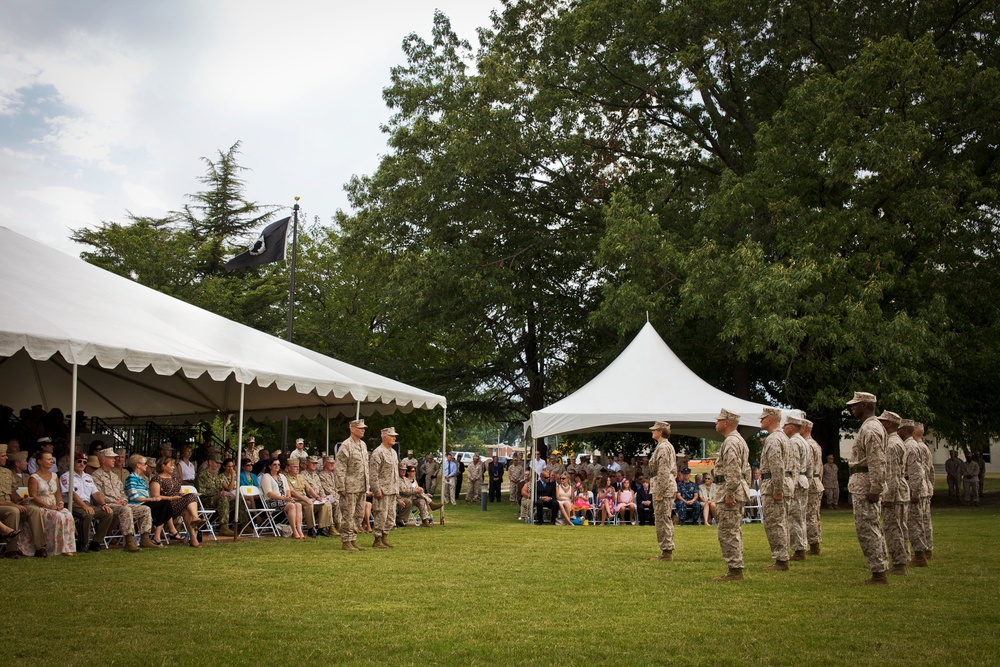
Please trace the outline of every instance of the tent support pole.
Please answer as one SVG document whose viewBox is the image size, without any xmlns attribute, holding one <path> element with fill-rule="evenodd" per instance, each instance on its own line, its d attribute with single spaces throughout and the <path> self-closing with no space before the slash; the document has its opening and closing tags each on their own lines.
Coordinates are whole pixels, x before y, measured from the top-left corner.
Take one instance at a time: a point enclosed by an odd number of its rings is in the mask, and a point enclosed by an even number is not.
<svg viewBox="0 0 1000 667">
<path fill-rule="evenodd" d="M 240 477 L 242 473 L 242 465 L 241 467 L 242 455 L 243 429 L 244 419 L 245 385 L 240 383 L 240 398 L 239 421 L 237 428 L 238 439 L 237 456 L 237 496 L 235 500 L 234 531 L 233 542 L 235 542 L 240 532 L 240 510 L 239 510 L 242 492 L 240 486 Z"/>
<path fill-rule="evenodd" d="M 356 404 L 356 413 L 355 420 L 360 419 L 360 400 L 358 400 Z"/>
<path fill-rule="evenodd" d="M 329 409 L 328 405 L 325 409 L 326 443 L 325 452 L 326 450 L 326 456 L 329 456 L 330 444 L 330 426 Z"/>
<path fill-rule="evenodd" d="M 447 407 L 443 405 L 443 419 L 442 442 L 442 473 L 444 472 L 444 466 L 446 465 L 447 443 Z M 442 481 L 441 500 L 442 506 L 440 510 L 439 520 L 439 524 L 442 525 L 445 523 L 445 485 L 443 481 L 444 475 L 442 474 Z"/>
</svg>

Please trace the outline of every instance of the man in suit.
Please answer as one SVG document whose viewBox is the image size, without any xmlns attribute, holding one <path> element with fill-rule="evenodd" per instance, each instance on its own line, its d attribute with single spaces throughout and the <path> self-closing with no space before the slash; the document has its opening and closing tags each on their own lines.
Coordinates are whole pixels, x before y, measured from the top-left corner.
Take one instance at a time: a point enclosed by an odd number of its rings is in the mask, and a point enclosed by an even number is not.
<svg viewBox="0 0 1000 667">
<path fill-rule="evenodd" d="M 555 483 L 550 480 L 550 476 L 548 470 L 542 470 L 539 481 L 536 483 L 535 506 L 535 524 L 543 523 L 543 511 L 546 507 L 550 509 L 551 523 L 554 525 L 559 514 L 558 505 L 555 495 Z"/>
<path fill-rule="evenodd" d="M 504 466 L 499 460 L 497 454 L 494 453 L 491 460 L 488 464 L 489 486 L 489 502 L 499 502 L 501 499 L 501 487 L 504 470 Z"/>
</svg>

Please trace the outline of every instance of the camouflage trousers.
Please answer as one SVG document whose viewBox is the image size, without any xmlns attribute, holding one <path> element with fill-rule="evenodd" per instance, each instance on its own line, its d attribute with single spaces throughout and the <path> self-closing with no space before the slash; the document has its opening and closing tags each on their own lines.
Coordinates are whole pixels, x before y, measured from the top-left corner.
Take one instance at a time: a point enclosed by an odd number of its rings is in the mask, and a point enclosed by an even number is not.
<svg viewBox="0 0 1000 667">
<path fill-rule="evenodd" d="M 762 519 L 772 558 L 776 561 L 788 561 L 789 557 L 788 551 L 789 537 L 787 522 L 787 509 L 789 502 L 787 496 L 781 501 L 774 500 L 771 494 L 762 494 L 761 498 L 762 506 Z"/>
<path fill-rule="evenodd" d="M 129 505 L 109 504 L 120 532 L 125 536 L 130 536 L 134 534 L 147 535 L 152 531 L 151 513 L 149 507 L 145 505 Z"/>
<path fill-rule="evenodd" d="M 808 501 L 808 492 L 804 489 L 796 487 L 795 491 L 795 495 L 790 501 L 788 505 L 788 517 L 789 549 L 793 551 L 799 551 L 807 549 L 806 532 L 806 517 Z"/>
<path fill-rule="evenodd" d="M 531 516 L 531 503 L 530 498 L 522 498 L 521 503 L 521 508 L 519 517 L 521 520 L 525 520 Z"/>
<path fill-rule="evenodd" d="M 384 495 L 380 498 L 376 495 L 372 499 L 373 506 L 372 510 L 375 536 L 377 538 L 386 536 L 391 528 L 395 526 L 395 512 L 397 496 L 395 493 L 390 495 Z"/>
<path fill-rule="evenodd" d="M 857 537 L 868 567 L 871 573 L 878 573 L 886 571 L 889 567 L 887 557 L 885 539 L 880 524 L 880 502 L 869 503 L 863 494 L 852 494 L 853 513 Z"/>
<path fill-rule="evenodd" d="M 739 569 L 744 569 L 742 532 L 741 528 L 744 504 L 739 502 L 734 506 L 730 506 L 723 503 L 718 504 L 717 520 L 718 528 L 718 538 L 723 558 L 728 568 Z"/>
<path fill-rule="evenodd" d="M 961 479 L 958 475 L 947 474 L 948 494 L 949 498 L 960 498 L 961 484 Z"/>
<path fill-rule="evenodd" d="M 481 494 L 482 480 L 472 479 L 469 483 L 469 487 L 467 491 L 466 498 L 466 502 L 479 502 L 481 498 Z"/>
<path fill-rule="evenodd" d="M 909 537 L 907 526 L 908 502 L 894 502 L 882 507 L 883 519 L 883 530 L 886 541 L 888 553 L 894 565 L 904 564 L 909 561 Z"/>
<path fill-rule="evenodd" d="M 825 488 L 824 491 L 828 510 L 839 505 L 839 500 L 840 490 L 838 485 L 830 488 Z"/>
<path fill-rule="evenodd" d="M 658 545 L 661 551 L 673 551 L 675 546 L 673 538 L 674 526 L 671 517 L 673 502 L 669 499 L 654 500 L 653 504 L 656 533 Z"/>
<path fill-rule="evenodd" d="M 346 496 L 341 496 L 339 505 L 341 512 L 341 538 L 343 542 L 357 541 L 357 531 L 361 526 L 364 520 L 364 516 L 366 500 L 366 494 L 362 491 L 357 493 L 347 493 Z"/>
<path fill-rule="evenodd" d="M 822 540 L 821 514 L 820 511 L 823 495 L 823 491 L 817 491 L 808 493 L 808 499 L 806 515 L 806 534 L 808 545 L 820 544 Z"/>
<path fill-rule="evenodd" d="M 910 543 L 914 552 L 933 551 L 930 523 L 930 497 L 922 497 L 916 502 L 909 505 L 907 520 L 907 529 Z"/>
<path fill-rule="evenodd" d="M 216 511 L 215 519 L 218 521 L 220 526 L 224 525 L 228 526 L 231 516 L 231 501 L 229 497 L 224 495 L 202 495 L 201 499 L 206 509 L 212 509 Z"/>
</svg>

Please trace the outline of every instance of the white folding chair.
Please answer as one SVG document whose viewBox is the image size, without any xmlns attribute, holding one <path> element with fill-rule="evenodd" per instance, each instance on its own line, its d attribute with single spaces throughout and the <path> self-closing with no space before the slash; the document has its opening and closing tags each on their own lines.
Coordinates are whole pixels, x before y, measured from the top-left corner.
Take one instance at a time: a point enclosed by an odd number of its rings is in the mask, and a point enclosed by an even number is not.
<svg viewBox="0 0 1000 667">
<path fill-rule="evenodd" d="M 762 505 L 759 491 L 753 489 L 749 489 L 750 501 L 744 507 L 744 512 L 743 523 L 762 522 Z"/>
<path fill-rule="evenodd" d="M 274 516 L 279 510 L 266 507 L 262 492 L 258 487 L 251 485 L 240 485 L 239 494 L 241 506 L 241 519 L 245 516 L 248 520 L 243 523 L 239 533 L 241 536 L 250 529 L 255 537 L 259 538 L 261 535 L 269 533 L 273 536 L 279 535 L 274 520 Z M 252 507 L 249 502 L 252 497 L 260 507 Z"/>
<path fill-rule="evenodd" d="M 197 498 L 198 510 L 199 517 L 203 519 L 205 522 L 201 530 L 210 534 L 213 541 L 217 541 L 212 522 L 212 517 L 216 514 L 216 510 L 207 510 L 204 506 L 197 488 L 192 485 L 182 485 L 181 490 L 181 494 L 195 494 Z"/>
</svg>

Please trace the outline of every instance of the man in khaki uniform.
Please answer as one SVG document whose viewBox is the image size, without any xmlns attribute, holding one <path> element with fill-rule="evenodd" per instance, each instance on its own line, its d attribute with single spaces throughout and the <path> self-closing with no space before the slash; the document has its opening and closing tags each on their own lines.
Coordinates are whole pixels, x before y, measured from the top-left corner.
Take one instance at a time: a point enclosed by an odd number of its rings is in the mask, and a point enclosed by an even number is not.
<svg viewBox="0 0 1000 667">
<path fill-rule="evenodd" d="M 673 532 L 673 523 L 671 519 L 671 512 L 677 491 L 676 479 L 677 475 L 676 453 L 668 438 L 670 434 L 670 424 L 664 421 L 656 421 L 651 428 L 653 438 L 657 443 L 650 461 L 650 471 L 651 475 L 650 488 L 653 498 L 654 518 L 658 545 L 661 552 L 659 556 L 653 557 L 653 560 L 671 561 L 674 548 Z"/>
<path fill-rule="evenodd" d="M 923 441 L 925 426 L 919 422 L 914 423 L 913 438 L 921 449 L 923 455 L 925 474 L 924 482 L 920 496 L 919 509 L 918 513 L 922 526 L 921 532 L 923 537 L 925 550 L 922 555 L 925 561 L 932 559 L 934 545 L 933 538 L 933 530 L 931 512 L 931 502 L 934 494 L 935 472 L 933 456 L 928 447 Z M 917 566 L 921 566 L 918 562 Z"/>
<path fill-rule="evenodd" d="M 908 419 L 903 419 L 897 430 L 897 435 L 903 440 L 904 456 L 904 474 L 908 485 L 909 493 L 906 529 L 909 541 L 913 545 L 914 557 L 906 564 L 916 567 L 921 567 L 927 564 L 922 554 L 926 549 L 924 545 L 923 526 L 920 515 L 920 500 L 926 481 L 926 475 L 922 447 L 913 437 L 915 423 Z M 910 549 L 907 545 L 907 557 Z"/>
<path fill-rule="evenodd" d="M 896 412 L 884 411 L 878 418 L 887 432 L 885 489 L 882 494 L 883 531 L 892 565 L 887 573 L 897 575 L 907 575 L 906 564 L 909 560 L 909 539 L 907 529 L 907 513 L 910 502 L 910 490 L 906 477 L 906 450 L 902 438 L 897 432 L 902 419 Z"/>
<path fill-rule="evenodd" d="M 744 580 L 743 546 L 741 529 L 744 505 L 749 501 L 749 484 L 750 471 L 748 446 L 738 430 L 740 415 L 722 408 L 716 421 L 715 430 L 724 436 L 715 468 L 714 484 L 717 488 L 717 505 L 718 537 L 722 554 L 728 568 L 727 575 L 715 578 L 716 581 Z"/>
<path fill-rule="evenodd" d="M 13 487 L 15 490 L 19 488 L 27 488 L 30 475 L 27 471 L 28 463 L 28 453 L 24 451 L 20 451 L 9 455 L 8 454 L 13 474 Z"/>
<path fill-rule="evenodd" d="M 779 427 L 781 422 L 781 412 L 778 408 L 765 407 L 760 418 L 761 428 L 769 433 L 765 441 L 761 457 L 761 488 L 762 520 L 774 563 L 766 569 L 773 571 L 787 571 L 789 558 L 788 548 L 789 534 L 787 523 L 787 518 L 793 471 L 786 469 L 786 455 L 791 449 L 788 439 Z"/>
<path fill-rule="evenodd" d="M 788 516 L 789 538 L 789 548 L 793 553 L 790 557 L 791 561 L 806 561 L 807 536 L 806 519 L 812 458 L 810 445 L 800 433 L 804 423 L 801 417 L 789 415 L 782 429 L 785 435 L 789 438 L 790 452 L 788 464 L 793 473 L 792 478 L 793 483 Z"/>
<path fill-rule="evenodd" d="M 308 484 L 306 478 L 301 475 L 299 471 L 303 458 L 289 458 L 286 464 L 286 469 L 285 473 L 288 480 L 292 496 L 303 505 L 303 519 L 310 537 L 317 537 L 318 535 L 329 536 L 329 530 L 333 523 L 331 506 L 327 503 L 316 503 L 320 498 L 320 494 Z"/>
<path fill-rule="evenodd" d="M 317 469 L 322 460 L 320 456 L 310 456 L 306 459 L 301 460 L 301 466 L 300 475 L 312 491 L 317 506 L 321 507 L 321 514 L 318 535 L 326 537 L 330 537 L 336 522 L 334 515 L 336 511 L 329 494 L 325 489 Z M 324 517 L 328 512 L 330 525 L 324 525 Z M 329 505 L 326 510 L 322 509 L 322 505 Z M 336 493 L 333 493 L 333 498 L 337 497 Z"/>
<path fill-rule="evenodd" d="M 322 458 L 323 464 L 323 470 L 317 473 L 318 485 L 314 487 L 331 506 L 334 525 L 330 530 L 332 536 L 333 533 L 339 534 L 342 523 L 342 518 L 340 508 L 340 497 L 336 489 L 336 481 L 335 468 L 336 458 L 333 456 L 326 456 Z"/>
<path fill-rule="evenodd" d="M 407 449 L 407 456 L 400 461 L 400 465 L 403 466 L 408 467 L 412 466 L 416 468 L 418 464 L 418 460 L 413 456 L 414 453 L 412 449 Z"/>
<path fill-rule="evenodd" d="M 440 507 L 440 503 L 434 503 L 433 497 L 425 493 L 422 487 L 417 484 L 415 467 L 407 466 L 400 480 L 398 493 L 403 502 L 403 513 L 404 521 L 409 515 L 410 508 L 417 506 L 422 527 L 430 527 L 434 525 L 428 509 Z"/>
<path fill-rule="evenodd" d="M 92 477 L 95 485 L 111 510 L 124 539 L 126 552 L 139 551 L 139 547 L 146 548 L 159 548 L 151 540 L 149 535 L 152 528 L 150 507 L 142 504 L 130 505 L 121 480 L 114 470 L 114 465 L 117 455 L 113 449 L 105 448 L 99 454 L 100 468 L 93 472 Z M 137 547 L 134 537 L 137 530 L 140 537 L 140 543 Z"/>
<path fill-rule="evenodd" d="M 953 449 L 949 451 L 949 458 L 945 464 L 945 468 L 948 487 L 948 494 L 949 498 L 956 499 L 960 498 L 962 471 L 962 462 L 958 457 L 958 451 Z"/>
<path fill-rule="evenodd" d="M 221 458 L 217 453 L 208 457 L 206 469 L 197 474 L 196 483 L 201 502 L 206 508 L 215 510 L 219 524 L 218 535 L 225 537 L 233 537 L 233 532 L 229 526 L 231 515 L 231 499 L 224 487 L 224 479 L 219 473 Z"/>
<path fill-rule="evenodd" d="M 381 430 L 381 445 L 372 452 L 370 460 L 370 479 L 373 506 L 372 511 L 374 527 L 374 548 L 394 548 L 386 540 L 389 531 L 394 525 L 394 511 L 398 494 L 399 464 L 398 457 L 393 447 L 398 435 L 393 426 Z"/>
<path fill-rule="evenodd" d="M 478 502 L 481 500 L 481 487 L 485 468 L 478 454 L 474 454 L 472 461 L 467 470 L 467 474 L 469 481 L 469 487 L 467 490 L 466 499 L 467 503 Z"/>
<path fill-rule="evenodd" d="M 821 555 L 822 534 L 820 509 L 824 491 L 824 487 L 821 481 L 822 459 L 822 450 L 820 446 L 811 436 L 813 424 L 810 420 L 804 419 L 801 434 L 809 445 L 811 462 L 810 473 L 810 487 L 808 493 L 808 499 L 806 517 L 806 534 L 810 555 Z"/>
<path fill-rule="evenodd" d="M 980 469 L 979 465 L 971 453 L 966 452 L 966 461 L 962 464 L 961 471 L 963 482 L 963 504 L 967 505 L 971 503 L 978 506 L 980 504 L 979 497 L 979 475 Z"/>
<path fill-rule="evenodd" d="M 18 486 L 12 471 L 6 467 L 8 456 L 8 444 L 0 444 L 0 522 L 15 531 L 30 529 L 36 551 L 43 549 L 46 545 L 40 510 L 37 506 L 23 504 L 17 493 Z M 21 555 L 17 546 L 17 534 L 6 539 L 6 548 L 4 556 L 10 559 L 18 559 Z M 27 452 L 21 452 L 24 456 L 26 461 Z"/>
<path fill-rule="evenodd" d="M 839 509 L 839 470 L 833 455 L 828 455 L 826 464 L 823 467 L 822 485 L 825 496 L 828 509 Z"/>
<path fill-rule="evenodd" d="M 854 397 L 847 404 L 855 417 L 862 423 L 852 448 L 851 458 L 849 462 L 851 474 L 848 487 L 852 497 L 853 512 L 857 537 L 872 577 L 863 583 L 870 584 L 888 584 L 887 572 L 889 568 L 885 540 L 881 527 L 880 497 L 884 488 L 885 481 L 887 432 L 875 415 L 876 395 L 866 392 L 855 392 Z"/>
<path fill-rule="evenodd" d="M 367 447 L 362 439 L 366 428 L 364 419 L 350 421 L 350 437 L 343 441 L 339 447 L 336 458 L 336 487 L 341 500 L 341 510 L 342 526 L 341 535 L 343 551 L 363 551 L 363 548 L 357 546 L 357 529 L 363 520 L 366 500 L 365 496 L 369 487 L 369 459 Z"/>
<path fill-rule="evenodd" d="M 130 474 L 130 471 L 125 467 L 126 451 L 124 448 L 116 448 L 114 451 L 116 455 L 114 465 L 112 469 L 113 474 L 118 476 L 123 485 Z"/>
<path fill-rule="evenodd" d="M 423 462 L 424 481 L 423 486 L 425 492 L 433 496 L 435 493 L 437 485 L 437 480 L 440 470 L 440 464 L 433 459 L 430 453 L 427 453 Z"/>
<path fill-rule="evenodd" d="M 523 482 L 524 468 L 523 459 L 521 458 L 520 453 L 516 453 L 508 466 L 509 494 L 509 502 L 514 503 L 518 503 L 520 496 L 520 489 Z"/>
</svg>

